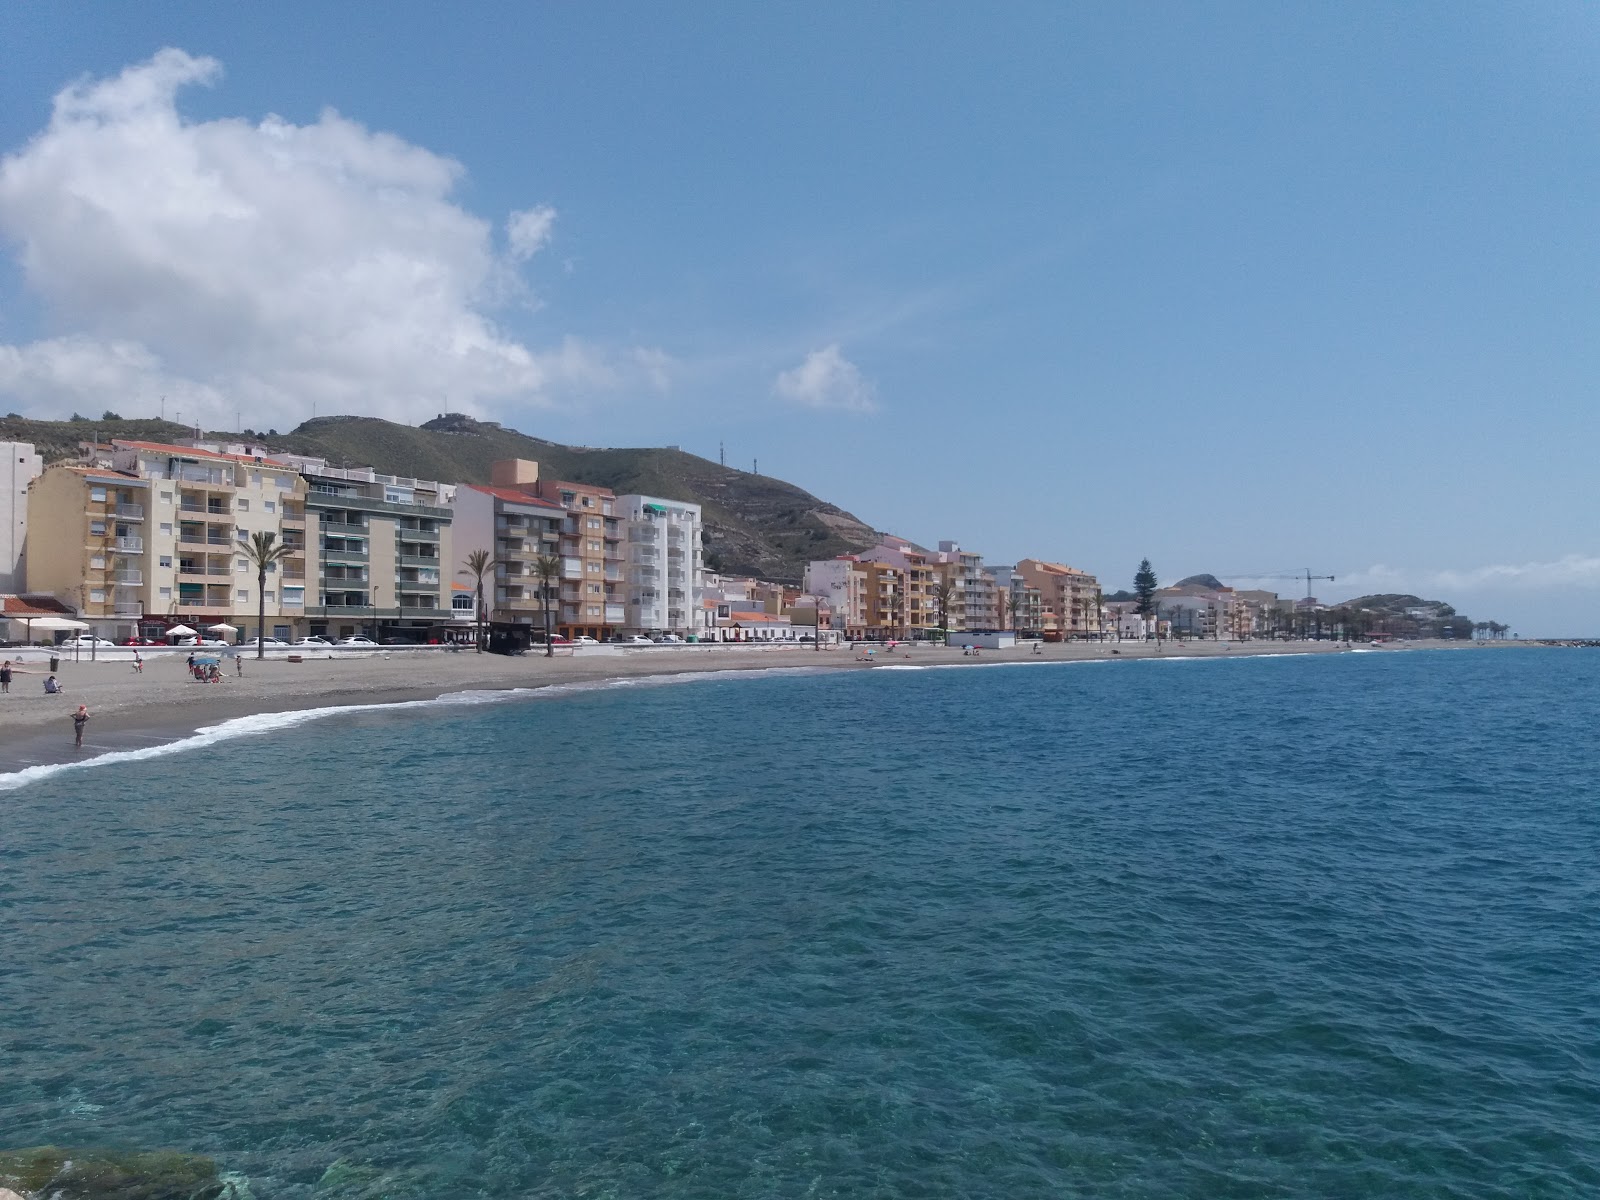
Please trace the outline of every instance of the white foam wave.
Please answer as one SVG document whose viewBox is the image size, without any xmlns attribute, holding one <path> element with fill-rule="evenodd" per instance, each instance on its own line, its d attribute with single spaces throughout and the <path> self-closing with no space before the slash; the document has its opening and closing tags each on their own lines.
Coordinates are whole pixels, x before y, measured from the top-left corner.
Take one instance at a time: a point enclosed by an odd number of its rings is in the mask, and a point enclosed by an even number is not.
<svg viewBox="0 0 1600 1200">
<path fill-rule="evenodd" d="M 770 667 L 751 670 L 708 670 L 649 676 L 629 677 L 493 690 L 463 690 L 428 699 L 385 703 L 341 705 L 247 715 L 204 727 L 185 737 L 135 750 L 115 751 L 84 759 L 31 766 L 0 775 L 0 792 L 10 791 L 70 771 L 148 760 L 212 746 L 225 741 L 273 733 L 330 717 L 368 712 L 389 712 L 503 702 L 515 699 L 545 698 L 618 688 L 664 685 L 710 679 L 822 673 L 824 667 Z"/>
</svg>

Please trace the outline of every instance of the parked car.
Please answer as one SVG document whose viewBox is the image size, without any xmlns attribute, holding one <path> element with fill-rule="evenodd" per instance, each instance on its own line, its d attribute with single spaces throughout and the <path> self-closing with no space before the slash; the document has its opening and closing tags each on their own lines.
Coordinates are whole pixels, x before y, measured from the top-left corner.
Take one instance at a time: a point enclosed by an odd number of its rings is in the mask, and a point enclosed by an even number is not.
<svg viewBox="0 0 1600 1200">
<path fill-rule="evenodd" d="M 348 636 L 340 639 L 335 645 L 342 647 L 375 647 L 377 643 L 371 639 L 363 636 Z"/>
<path fill-rule="evenodd" d="M 103 648 L 116 648 L 116 642 L 94 635 L 84 634 L 61 643 L 61 649 L 73 649 L 88 650 L 96 647 Z"/>
<path fill-rule="evenodd" d="M 289 644 L 281 639 L 274 637 L 268 636 L 263 638 L 259 637 L 255 639 L 251 639 L 248 644 L 252 646 L 260 645 L 266 648 L 280 647 L 284 647 Z"/>
<path fill-rule="evenodd" d="M 683 644 L 683 639 L 674 634 L 668 633 L 655 636 L 654 641 L 657 644 Z"/>
<path fill-rule="evenodd" d="M 120 644 L 125 647 L 140 647 L 147 646 L 166 645 L 166 642 L 138 637 L 132 637 L 123 640 Z"/>
<path fill-rule="evenodd" d="M 584 635 L 580 635 L 572 640 L 574 645 L 591 646 L 596 646 L 600 644 L 598 640 L 590 636 Z"/>
<path fill-rule="evenodd" d="M 312 635 L 297 639 L 292 643 L 292 647 L 323 648 L 331 647 L 332 643 L 320 636 Z"/>
<path fill-rule="evenodd" d="M 629 645 L 651 645 L 653 644 L 650 638 L 642 635 L 632 635 L 615 639 L 622 644 Z"/>
<path fill-rule="evenodd" d="M 549 640 L 549 644 L 554 645 L 570 645 L 572 641 L 563 635 L 557 634 L 551 634 Z M 541 646 L 546 644 L 544 635 L 541 631 L 531 635 L 531 644 Z"/>
<path fill-rule="evenodd" d="M 387 646 L 414 645 L 424 644 L 418 638 L 414 637 L 400 636 L 388 636 L 381 639 L 381 644 Z"/>
</svg>

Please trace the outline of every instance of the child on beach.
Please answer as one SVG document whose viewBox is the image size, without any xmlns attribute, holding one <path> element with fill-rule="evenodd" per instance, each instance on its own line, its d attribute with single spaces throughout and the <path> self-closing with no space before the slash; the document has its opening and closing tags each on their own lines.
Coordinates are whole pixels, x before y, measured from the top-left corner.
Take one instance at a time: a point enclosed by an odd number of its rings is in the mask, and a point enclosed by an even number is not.
<svg viewBox="0 0 1600 1200">
<path fill-rule="evenodd" d="M 73 716 L 75 736 L 75 748 L 81 748 L 83 743 L 84 730 L 90 715 L 85 705 L 80 704 Z"/>
<path fill-rule="evenodd" d="M 48 676 L 44 683 L 44 689 L 45 693 L 50 695 L 65 694 L 64 690 L 57 681 L 53 674 Z"/>
<path fill-rule="evenodd" d="M 9 693 L 13 673 L 11 661 L 6 659 L 0 666 L 0 694 Z"/>
</svg>

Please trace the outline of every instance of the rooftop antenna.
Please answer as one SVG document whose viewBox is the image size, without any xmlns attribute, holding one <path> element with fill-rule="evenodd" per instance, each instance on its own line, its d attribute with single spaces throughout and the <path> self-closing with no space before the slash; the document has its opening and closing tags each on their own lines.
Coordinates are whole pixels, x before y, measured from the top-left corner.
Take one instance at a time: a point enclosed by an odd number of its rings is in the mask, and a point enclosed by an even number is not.
<svg viewBox="0 0 1600 1200">
<path fill-rule="evenodd" d="M 161 398 L 160 405 L 161 419 L 165 421 L 165 404 L 166 398 L 163 394 Z"/>
<path fill-rule="evenodd" d="M 759 474 L 759 463 L 758 459 L 753 459 L 752 474 L 757 475 Z"/>
<path fill-rule="evenodd" d="M 726 467 L 725 454 L 725 443 L 719 441 L 719 465 Z"/>
</svg>

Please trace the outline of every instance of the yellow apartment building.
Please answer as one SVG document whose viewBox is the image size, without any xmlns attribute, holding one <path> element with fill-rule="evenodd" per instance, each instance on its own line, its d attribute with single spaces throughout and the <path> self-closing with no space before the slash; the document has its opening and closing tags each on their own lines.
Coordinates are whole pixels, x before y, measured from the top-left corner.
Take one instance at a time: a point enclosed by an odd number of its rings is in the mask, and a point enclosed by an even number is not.
<svg viewBox="0 0 1600 1200">
<path fill-rule="evenodd" d="M 1037 588 L 1040 598 L 1040 631 L 1047 640 L 1098 639 L 1103 634 L 1100 613 L 1101 589 L 1097 579 L 1088 572 L 1062 564 L 1024 558 L 1014 568 L 1026 587 Z"/>
</svg>

